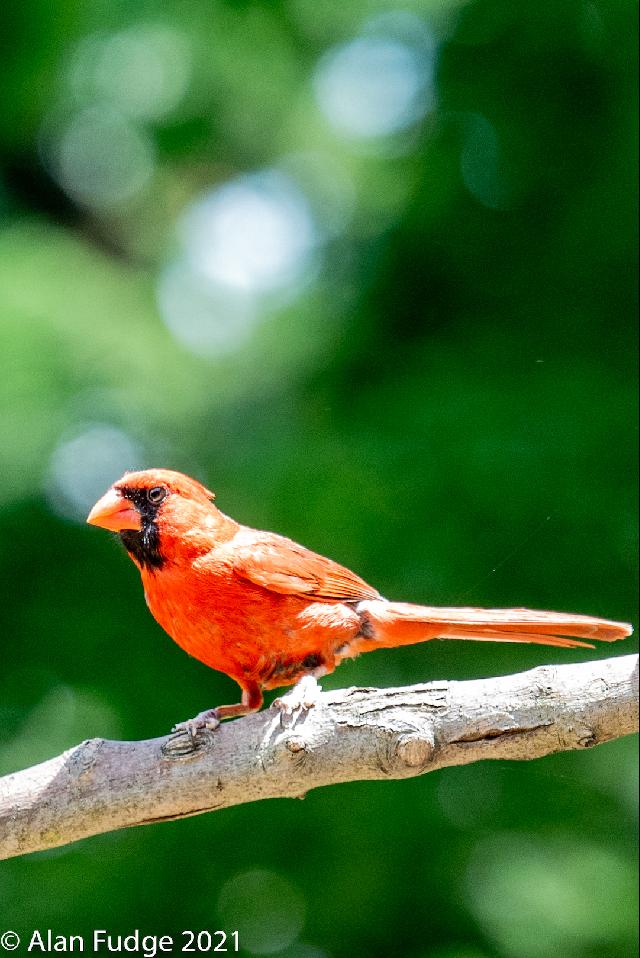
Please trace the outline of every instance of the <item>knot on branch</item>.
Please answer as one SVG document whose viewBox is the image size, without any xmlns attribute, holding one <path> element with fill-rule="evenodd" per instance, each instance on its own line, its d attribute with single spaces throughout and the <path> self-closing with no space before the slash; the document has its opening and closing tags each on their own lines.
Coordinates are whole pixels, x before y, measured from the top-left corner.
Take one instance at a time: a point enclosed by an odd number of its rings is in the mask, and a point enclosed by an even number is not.
<svg viewBox="0 0 640 958">
<path fill-rule="evenodd" d="M 385 738 L 378 746 L 377 753 L 379 767 L 391 777 L 401 777 L 414 775 L 426 770 L 433 760 L 436 748 L 433 732 L 429 729 L 422 729 L 411 728 L 397 731 Z"/>
<path fill-rule="evenodd" d="M 435 749 L 435 743 L 431 737 L 423 733 L 421 734 L 414 733 L 400 736 L 396 742 L 395 751 L 397 761 L 409 769 L 413 770 L 425 768 L 432 759 Z"/>
<path fill-rule="evenodd" d="M 106 740 L 102 738 L 86 739 L 77 746 L 71 749 L 66 753 L 69 772 L 79 781 L 88 778 L 93 772 L 101 757 L 101 753 L 106 745 Z"/>
</svg>

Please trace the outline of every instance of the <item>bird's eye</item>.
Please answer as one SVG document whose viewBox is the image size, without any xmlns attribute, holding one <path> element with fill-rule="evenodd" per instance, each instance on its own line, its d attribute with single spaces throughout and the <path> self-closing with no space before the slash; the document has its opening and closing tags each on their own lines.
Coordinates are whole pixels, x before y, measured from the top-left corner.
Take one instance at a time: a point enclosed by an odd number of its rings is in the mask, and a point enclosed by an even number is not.
<svg viewBox="0 0 640 958">
<path fill-rule="evenodd" d="M 156 505 L 163 501 L 167 494 L 167 490 L 163 486 L 158 486 L 152 488 L 147 491 L 147 498 L 150 503 Z"/>
</svg>

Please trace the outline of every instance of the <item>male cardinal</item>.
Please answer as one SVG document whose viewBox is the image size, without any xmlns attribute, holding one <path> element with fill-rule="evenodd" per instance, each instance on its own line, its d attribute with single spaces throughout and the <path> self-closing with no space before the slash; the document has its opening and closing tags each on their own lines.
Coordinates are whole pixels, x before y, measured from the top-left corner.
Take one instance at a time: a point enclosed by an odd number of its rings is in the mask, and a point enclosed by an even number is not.
<svg viewBox="0 0 640 958">
<path fill-rule="evenodd" d="M 614 641 L 632 634 L 630 625 L 584 615 L 514 609 L 442 608 L 387 601 L 372 587 L 348 569 L 280 535 L 249 529 L 220 512 L 213 503 L 214 494 L 188 476 L 160 468 L 124 474 L 93 507 L 86 521 L 117 533 L 142 576 L 146 601 L 155 619 L 184 650 L 209 666 L 232 677 L 242 688 L 242 702 L 208 710 L 174 728 L 194 736 L 200 728 L 215 728 L 222 719 L 245 715 L 262 707 L 263 690 L 296 684 L 296 689 L 278 701 L 286 713 L 312 706 L 317 678 L 332 672 L 342 660 L 370 650 L 411 644 L 437 638 L 530 643 L 569 648 L 591 646 L 568 636 Z"/>
</svg>

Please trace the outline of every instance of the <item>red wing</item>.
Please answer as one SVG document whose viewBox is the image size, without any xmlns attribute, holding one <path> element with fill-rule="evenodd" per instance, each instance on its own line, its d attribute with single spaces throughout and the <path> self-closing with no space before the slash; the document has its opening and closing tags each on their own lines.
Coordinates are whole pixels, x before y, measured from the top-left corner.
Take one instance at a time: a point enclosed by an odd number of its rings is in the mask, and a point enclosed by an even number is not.
<svg viewBox="0 0 640 958">
<path fill-rule="evenodd" d="M 339 601 L 354 601 L 377 598 L 379 593 L 351 571 L 328 559 L 312 552 L 288 539 L 273 534 L 242 546 L 234 548 L 234 570 L 236 574 L 268 590 L 283 594 L 306 596 L 320 600 Z"/>
</svg>

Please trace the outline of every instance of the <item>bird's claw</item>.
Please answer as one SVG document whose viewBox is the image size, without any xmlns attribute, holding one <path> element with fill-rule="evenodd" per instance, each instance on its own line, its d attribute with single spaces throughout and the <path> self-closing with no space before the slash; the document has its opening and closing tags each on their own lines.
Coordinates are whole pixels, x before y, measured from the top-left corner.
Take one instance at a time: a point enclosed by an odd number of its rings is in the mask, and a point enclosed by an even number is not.
<svg viewBox="0 0 640 958">
<path fill-rule="evenodd" d="M 192 719 L 177 723 L 172 728 L 172 733 L 187 733 L 191 739 L 195 739 L 198 733 L 205 730 L 215 731 L 221 723 L 218 719 L 206 721 L 196 719 Z"/>
<path fill-rule="evenodd" d="M 290 692 L 276 698 L 273 702 L 271 707 L 280 711 L 281 724 L 295 725 L 299 719 L 318 703 L 321 689 L 315 677 L 308 675 L 300 679 Z"/>
<path fill-rule="evenodd" d="M 215 731 L 220 724 L 220 720 L 215 709 L 210 709 L 201 713 L 193 718 L 175 724 L 172 729 L 172 735 L 167 744 L 176 742 L 186 735 L 189 743 L 182 751 L 192 751 L 197 749 L 199 733 L 205 733 L 209 731 Z M 180 751 L 180 745 L 171 745 L 171 751 Z"/>
</svg>

